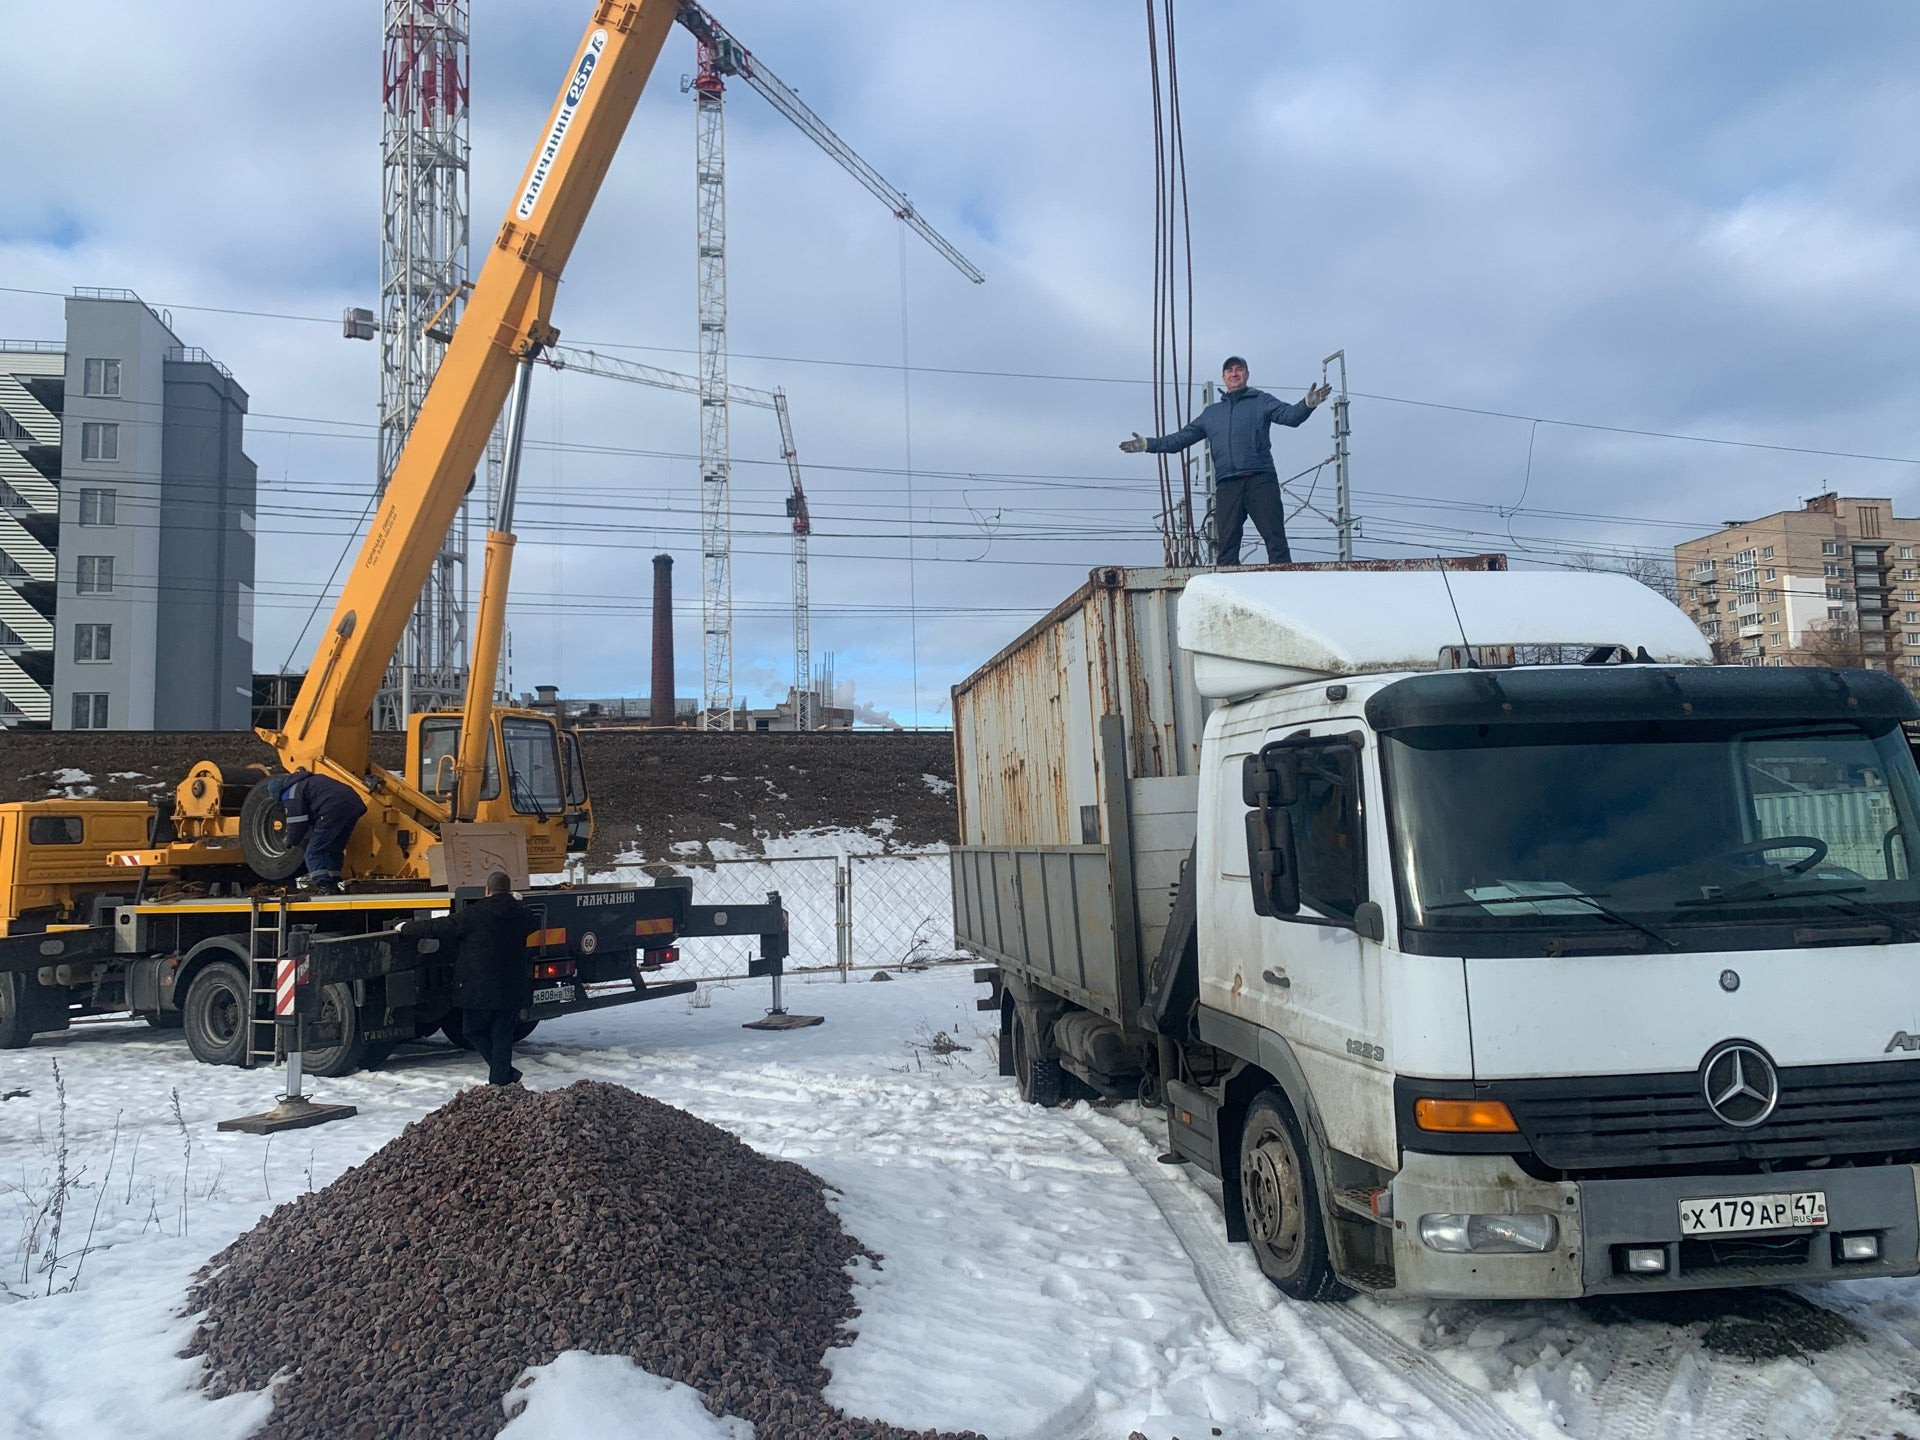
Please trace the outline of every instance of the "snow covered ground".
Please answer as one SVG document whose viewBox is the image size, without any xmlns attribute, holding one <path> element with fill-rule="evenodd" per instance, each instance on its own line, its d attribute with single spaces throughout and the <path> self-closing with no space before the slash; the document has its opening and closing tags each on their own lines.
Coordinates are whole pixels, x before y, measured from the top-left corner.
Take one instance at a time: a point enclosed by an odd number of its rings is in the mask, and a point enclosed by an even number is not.
<svg viewBox="0 0 1920 1440">
<path fill-rule="evenodd" d="M 1158 1115 L 1132 1107 L 1035 1111 L 999 1076 L 967 968 L 955 965 L 875 979 L 789 981 L 789 1008 L 826 1016 L 824 1026 L 785 1034 L 741 1030 L 768 1002 L 761 981 L 549 1023 L 520 1052 L 529 1085 L 552 1088 L 585 1077 L 624 1083 L 691 1111 L 825 1177 L 844 1225 L 884 1259 L 857 1271 L 858 1335 L 828 1356 L 831 1400 L 846 1410 L 908 1425 L 975 1428 L 999 1440 L 1245 1437 L 1780 1437 L 1785 1440 L 1920 1433 L 1920 1283 L 1896 1282 L 1658 1307 L 1647 1313 L 1566 1304 L 1298 1305 L 1278 1298 L 1241 1247 L 1226 1245 L 1208 1181 L 1158 1163 Z M 316 1096 L 359 1106 L 350 1121 L 266 1140 L 216 1132 L 216 1120 L 266 1108 L 279 1074 L 196 1066 L 178 1035 L 105 1023 L 1 1055 L 0 1108 L 1 1437 L 245 1437 L 268 1413 L 265 1395 L 208 1402 L 194 1388 L 197 1362 L 176 1358 L 193 1322 L 178 1312 L 192 1271 L 275 1204 L 330 1180 L 481 1074 L 475 1057 L 432 1045 L 402 1051 L 385 1071 L 314 1083 Z M 617 1359 L 568 1354 L 513 1393 L 509 1440 L 645 1435 L 683 1440 L 747 1440 L 745 1424 L 707 1416 L 691 1394 Z"/>
</svg>

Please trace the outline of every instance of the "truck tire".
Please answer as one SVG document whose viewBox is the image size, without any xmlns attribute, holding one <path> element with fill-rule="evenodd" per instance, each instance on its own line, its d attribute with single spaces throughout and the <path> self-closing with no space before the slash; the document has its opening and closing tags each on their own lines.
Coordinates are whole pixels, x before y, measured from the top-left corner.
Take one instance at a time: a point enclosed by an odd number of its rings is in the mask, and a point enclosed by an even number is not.
<svg viewBox="0 0 1920 1440">
<path fill-rule="evenodd" d="M 303 1067 L 307 1073 L 322 1077 L 336 1077 L 353 1073 L 362 1067 L 367 1047 L 351 984 L 336 982 L 320 987 L 318 1019 L 327 1023 L 339 1022 L 341 1039 L 337 1044 L 307 1049 L 303 1056 Z"/>
<path fill-rule="evenodd" d="M 1037 1019 L 1031 1007 L 1016 1003 L 1012 1014 L 1012 1043 L 1013 1069 L 1020 1097 L 1028 1103 L 1048 1108 L 1059 1107 L 1065 1096 L 1068 1078 L 1057 1060 L 1044 1056 L 1040 1050 Z"/>
<path fill-rule="evenodd" d="M 289 843 L 286 837 L 286 818 L 284 809 L 272 790 L 270 781 L 262 780 L 249 791 L 242 809 L 239 828 L 242 854 L 255 874 L 266 881 L 286 881 L 298 874 L 304 863 L 306 847 Z"/>
<path fill-rule="evenodd" d="M 1239 1184 L 1240 1202 L 1247 1235 L 1261 1270 L 1282 1292 L 1295 1299 L 1311 1301 L 1343 1299 L 1352 1293 L 1338 1281 L 1333 1271 L 1311 1162 L 1292 1111 L 1280 1090 L 1268 1089 L 1256 1097 L 1249 1107 L 1241 1133 Z"/>
<path fill-rule="evenodd" d="M 183 1027 L 191 1053 L 202 1063 L 218 1065 L 240 1065 L 245 1057 L 251 1001 L 246 975 L 237 963 L 216 960 L 196 973 L 189 987 L 182 1013 Z"/>
<path fill-rule="evenodd" d="M 0 974 L 0 1049 L 10 1050 L 24 1048 L 30 1043 L 34 1032 L 27 1014 L 25 988 L 29 978 L 22 974 Z"/>
</svg>

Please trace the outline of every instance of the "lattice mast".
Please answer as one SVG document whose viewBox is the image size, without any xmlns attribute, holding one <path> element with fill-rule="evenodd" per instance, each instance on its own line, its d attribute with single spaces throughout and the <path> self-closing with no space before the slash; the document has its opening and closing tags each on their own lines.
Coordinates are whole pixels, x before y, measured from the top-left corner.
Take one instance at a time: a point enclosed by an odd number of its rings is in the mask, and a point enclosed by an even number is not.
<svg viewBox="0 0 1920 1440">
<path fill-rule="evenodd" d="M 793 622 L 795 675 L 794 687 L 795 729 L 802 732 L 814 729 L 814 711 L 811 678 L 810 609 L 808 559 L 810 521 L 791 424 L 786 396 L 778 387 L 772 393 L 781 436 L 782 449 L 789 471 L 791 490 L 786 503 L 792 534 Z"/>
<path fill-rule="evenodd" d="M 378 486 L 384 492 L 457 321 L 469 270 L 469 0 L 385 0 L 382 157 L 383 161 Z M 440 552 L 375 705 L 375 728 L 401 728 L 412 711 L 459 709 L 463 701 L 467 635 L 467 507 L 463 504 Z"/>
<path fill-rule="evenodd" d="M 730 449 L 728 400 L 723 83 L 716 51 L 726 41 L 699 41 L 698 69 L 690 85 L 696 100 L 698 373 L 700 384 L 701 428 L 700 444 L 702 540 L 703 693 L 699 724 L 702 729 L 733 730 L 731 570 Z"/>
<path fill-rule="evenodd" d="M 920 215 L 908 199 L 839 138 L 787 85 L 776 77 L 694 0 L 679 0 L 677 21 L 695 37 L 698 48 L 697 74 L 683 84 L 696 98 L 698 295 L 702 430 L 703 623 L 705 628 L 704 694 L 700 722 L 704 729 L 733 729 L 729 460 L 728 448 L 723 106 L 725 76 L 743 80 L 891 209 L 892 214 L 976 284 L 984 275 Z M 796 533 L 798 582 L 804 583 L 804 537 Z"/>
</svg>

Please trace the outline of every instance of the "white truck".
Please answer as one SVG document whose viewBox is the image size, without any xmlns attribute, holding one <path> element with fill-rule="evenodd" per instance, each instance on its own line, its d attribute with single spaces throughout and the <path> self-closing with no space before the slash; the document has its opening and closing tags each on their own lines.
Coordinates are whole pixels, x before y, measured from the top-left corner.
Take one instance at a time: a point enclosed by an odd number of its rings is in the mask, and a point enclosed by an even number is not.
<svg viewBox="0 0 1920 1440">
<path fill-rule="evenodd" d="M 1174 1154 L 1220 1177 L 1227 1230 L 1291 1296 L 1547 1297 L 1913 1275 L 1920 1267 L 1920 781 L 1902 726 L 1920 715 L 1907 689 L 1884 671 L 1717 666 L 1688 617 L 1650 590 L 1618 575 L 1439 571 L 1098 570 L 1081 590 L 953 691 L 962 846 L 953 853 L 957 936 L 989 965 L 1005 1072 L 1038 1104 L 1094 1093 L 1163 1102 Z"/>
</svg>

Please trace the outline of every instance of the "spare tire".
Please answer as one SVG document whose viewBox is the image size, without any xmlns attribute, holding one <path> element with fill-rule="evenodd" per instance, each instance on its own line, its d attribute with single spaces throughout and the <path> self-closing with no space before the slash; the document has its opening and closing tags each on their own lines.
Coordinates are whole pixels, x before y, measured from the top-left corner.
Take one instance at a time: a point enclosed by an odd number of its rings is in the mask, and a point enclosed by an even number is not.
<svg viewBox="0 0 1920 1440">
<path fill-rule="evenodd" d="M 241 812 L 240 839 L 244 858 L 255 874 L 266 881 L 286 881 L 299 873 L 305 861 L 305 843 L 296 845 L 288 842 L 285 810 L 273 790 L 271 780 L 262 780 L 249 791 Z"/>
</svg>

